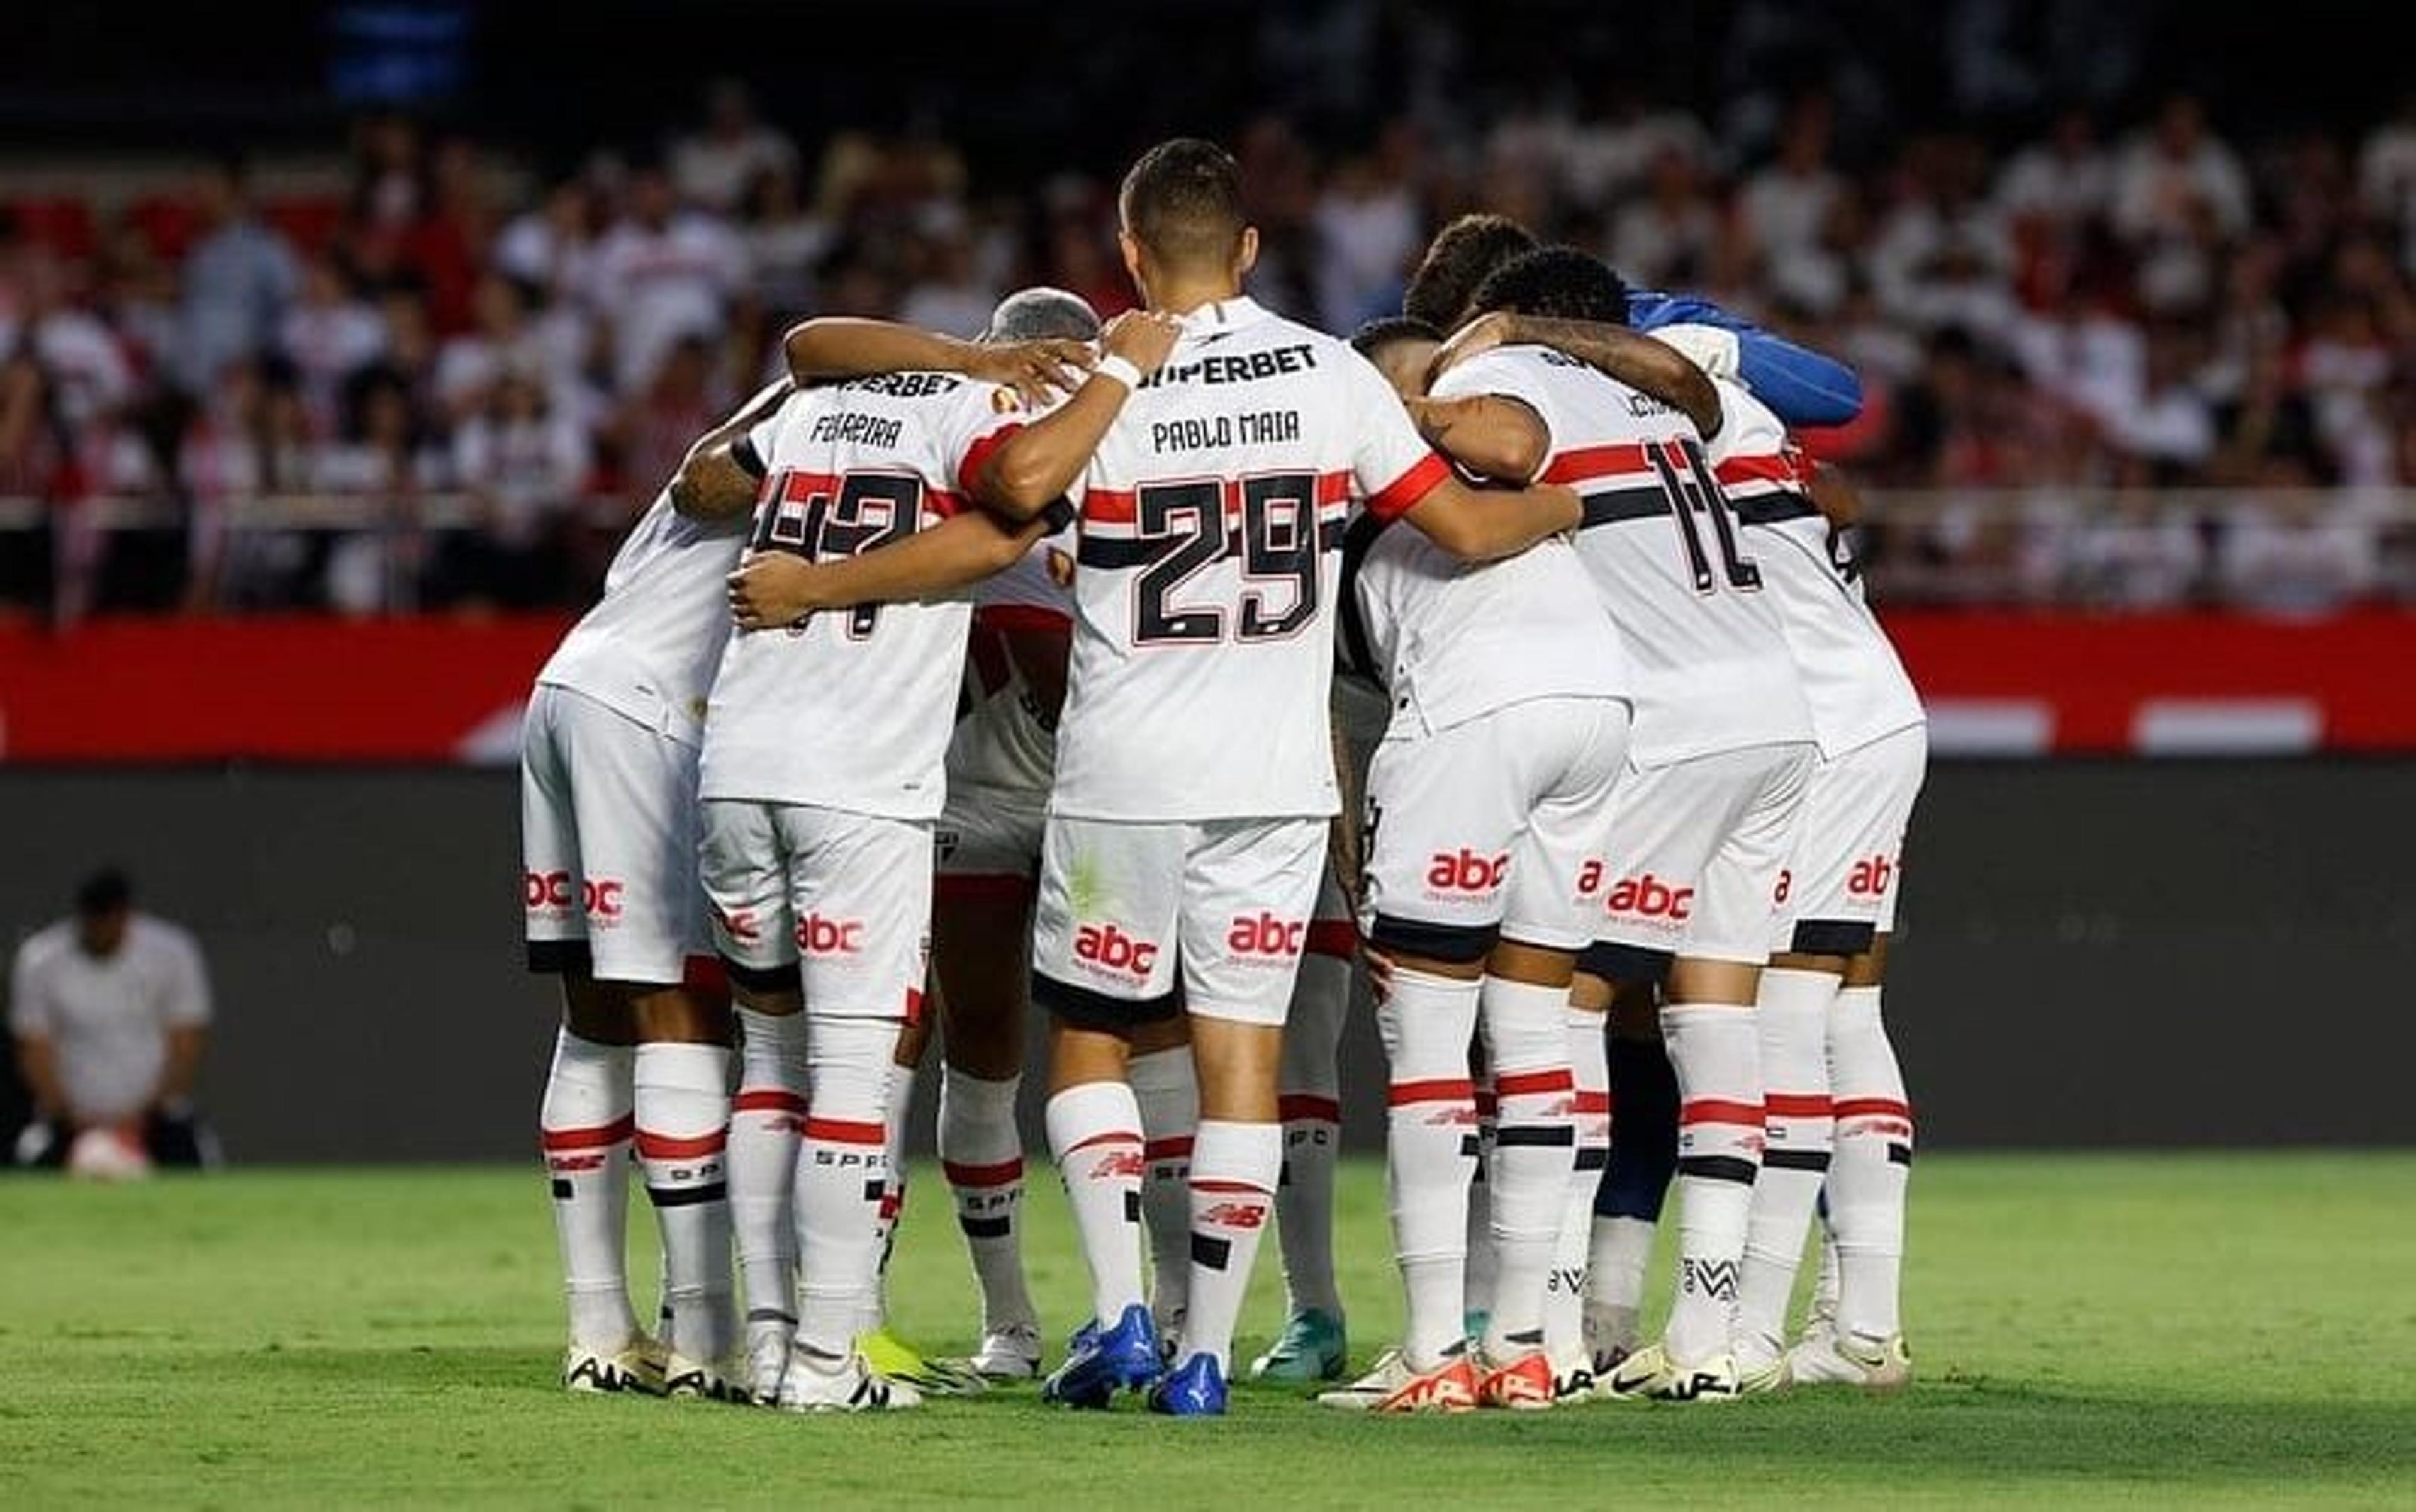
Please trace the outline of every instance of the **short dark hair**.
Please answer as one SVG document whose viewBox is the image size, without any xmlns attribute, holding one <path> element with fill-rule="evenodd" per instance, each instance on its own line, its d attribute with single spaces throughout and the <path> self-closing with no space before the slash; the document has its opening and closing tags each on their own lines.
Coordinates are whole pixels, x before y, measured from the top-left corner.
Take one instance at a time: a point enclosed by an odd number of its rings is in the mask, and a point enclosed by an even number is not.
<svg viewBox="0 0 2416 1512">
<path fill-rule="evenodd" d="M 1099 335 L 1101 324 L 1092 305 L 1076 294 L 1048 286 L 1030 286 L 1009 295 L 997 305 L 984 334 L 986 340 L 1004 341 L 1054 339 L 1092 341 Z"/>
<path fill-rule="evenodd" d="M 1378 318 L 1364 324 L 1350 338 L 1351 346 L 1362 355 L 1371 357 L 1381 349 L 1399 341 L 1420 340 L 1442 342 L 1444 334 L 1428 322 L 1408 316 Z"/>
<path fill-rule="evenodd" d="M 98 870 L 79 884 L 74 896 L 75 912 L 79 917 L 95 918 L 117 913 L 129 907 L 132 900 L 132 888 L 129 879 L 122 869 L 113 867 Z"/>
<path fill-rule="evenodd" d="M 1235 257 L 1246 222 L 1239 165 L 1224 148 L 1201 139 L 1177 138 L 1160 144 L 1144 154 L 1126 174 L 1119 192 L 1119 208 L 1125 228 L 1155 260 L 1170 266 L 1198 267 L 1223 265 Z"/>
<path fill-rule="evenodd" d="M 1574 247 L 1557 246 L 1530 251 L 1496 268 L 1477 290 L 1472 308 L 1478 312 L 1507 310 L 1521 314 L 1582 320 L 1616 325 L 1627 325 L 1628 288 L 1619 275 L 1598 259 Z"/>
<path fill-rule="evenodd" d="M 1444 226 L 1432 240 L 1404 294 L 1404 314 L 1447 333 L 1472 314 L 1474 292 L 1494 269 L 1540 244 L 1534 234 L 1519 222 L 1496 213 L 1464 214 Z"/>
</svg>

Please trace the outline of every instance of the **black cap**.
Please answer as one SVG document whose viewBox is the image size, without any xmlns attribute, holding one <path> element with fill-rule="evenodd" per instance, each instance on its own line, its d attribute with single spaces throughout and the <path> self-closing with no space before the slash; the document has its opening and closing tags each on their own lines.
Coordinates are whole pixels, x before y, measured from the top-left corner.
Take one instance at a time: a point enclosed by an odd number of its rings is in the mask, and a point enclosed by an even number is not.
<svg viewBox="0 0 2416 1512">
<path fill-rule="evenodd" d="M 79 885 L 75 894 L 75 910 L 80 916 L 96 917 L 120 912 L 131 905 L 132 890 L 129 879 L 122 869 L 113 867 L 104 869 L 89 876 Z"/>
</svg>

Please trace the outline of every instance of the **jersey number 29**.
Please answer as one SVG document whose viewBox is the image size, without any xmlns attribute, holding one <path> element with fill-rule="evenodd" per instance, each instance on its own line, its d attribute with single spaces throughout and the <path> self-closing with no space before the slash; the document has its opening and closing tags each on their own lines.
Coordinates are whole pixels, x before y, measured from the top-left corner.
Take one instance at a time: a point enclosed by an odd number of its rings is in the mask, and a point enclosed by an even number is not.
<svg viewBox="0 0 2416 1512">
<path fill-rule="evenodd" d="M 1246 477 L 1238 483 L 1242 507 L 1238 543 L 1228 535 L 1224 483 L 1212 479 L 1151 484 L 1139 489 L 1136 498 L 1137 542 L 1151 562 L 1133 581 L 1135 645 L 1216 642 L 1226 638 L 1229 610 L 1221 604 L 1176 601 L 1179 589 L 1229 552 L 1239 552 L 1242 582 L 1247 586 L 1239 595 L 1233 640 L 1250 642 L 1287 638 L 1313 621 L 1321 606 L 1320 546 L 1316 477 L 1306 473 Z"/>
</svg>

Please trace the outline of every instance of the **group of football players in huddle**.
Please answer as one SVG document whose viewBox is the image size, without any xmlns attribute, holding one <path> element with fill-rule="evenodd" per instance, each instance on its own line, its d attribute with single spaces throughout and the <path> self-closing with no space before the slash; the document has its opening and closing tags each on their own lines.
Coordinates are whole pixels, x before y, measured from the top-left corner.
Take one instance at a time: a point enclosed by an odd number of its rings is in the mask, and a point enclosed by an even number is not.
<svg viewBox="0 0 2416 1512">
<path fill-rule="evenodd" d="M 1107 323 L 1062 290 L 1012 295 L 976 342 L 869 320 L 811 319 L 788 335 L 788 374 L 698 443 L 614 559 L 604 594 L 539 674 L 524 728 L 524 889 L 531 965 L 561 975 L 565 1010 L 540 1118 L 571 1312 L 565 1383 L 853 1412 L 1042 1374 L 1045 1346 L 1021 1260 L 1025 1006 L 1048 1013 L 1046 1130 L 1091 1279 L 1093 1309 L 1040 1387 L 1046 1400 L 1099 1409 L 1128 1390 L 1174 1416 L 1224 1412 L 1236 1321 L 1264 1229 L 1278 1229 L 1291 1316 L 1253 1375 L 1321 1384 L 1324 1405 L 1380 1413 L 1550 1408 L 1598 1396 L 1701 1401 L 1818 1382 L 1888 1388 L 1910 1379 L 1896 1295 L 1912 1124 L 1879 1005 L 1903 833 L 1926 764 L 1922 706 L 1863 597 L 1845 537 L 1854 495 L 1789 437 L 1859 407 L 1851 372 L 1689 296 L 1632 292 L 1601 262 L 1491 215 L 1455 220 L 1431 245 L 1396 317 L 1339 340 L 1263 310 L 1242 291 L 1258 250 L 1235 162 L 1213 144 L 1177 139 L 1145 154 L 1122 185 L 1120 245 L 1144 307 Z M 1363 970 L 1386 1054 L 1387 1187 L 1407 1327 L 1352 1381 L 1331 1250 L 1340 1026 Z M 885 1327 L 883 1276 L 901 1205 L 909 1096 L 937 1023 L 940 1156 L 982 1296 L 981 1347 L 965 1361 L 923 1360 Z M 632 1154 L 662 1229 L 662 1316 L 652 1333 L 631 1308 L 622 1250 Z M 1659 1338 L 1640 1338 L 1638 1310 L 1665 1192 L 1678 1189 L 1676 1300 Z M 1817 1208 L 1827 1235 L 1810 1323 L 1790 1345 L 1788 1308 Z"/>
</svg>

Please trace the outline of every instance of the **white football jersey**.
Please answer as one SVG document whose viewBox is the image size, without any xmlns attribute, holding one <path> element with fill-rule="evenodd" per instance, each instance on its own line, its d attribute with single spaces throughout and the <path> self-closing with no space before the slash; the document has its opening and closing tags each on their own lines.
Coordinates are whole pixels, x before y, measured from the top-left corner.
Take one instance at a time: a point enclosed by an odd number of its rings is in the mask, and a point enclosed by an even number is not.
<svg viewBox="0 0 2416 1512">
<path fill-rule="evenodd" d="M 1629 759 L 1642 768 L 1758 745 L 1812 740 L 1809 716 L 1791 657 L 1759 571 L 1739 541 L 1737 522 L 1715 483 L 1702 442 L 1685 416 L 1573 358 L 1539 346 L 1497 348 L 1483 388 L 1528 403 L 1548 427 L 1550 454 L 1542 480 L 1574 487 L 1586 503 L 1576 548 L 1626 647 L 1635 713 Z"/>
<path fill-rule="evenodd" d="M 1808 465 L 1769 407 L 1736 385 L 1720 382 L 1725 416 L 1721 432 L 1706 446 L 1719 482 L 1745 530 L 1745 538 L 1795 662 L 1821 753 L 1831 758 L 1925 720 L 1921 702 L 1891 643 L 1869 608 L 1848 555 L 1808 493 Z"/>
<path fill-rule="evenodd" d="M 949 782 L 1045 794 L 1051 785 L 1055 764 L 1056 719 L 1054 711 L 1045 711 L 1013 658 L 989 630 L 1068 630 L 1071 623 L 1075 537 L 1071 526 L 1039 540 L 1017 563 L 975 586 L 974 629 L 965 669 L 965 702 L 945 757 Z"/>
<path fill-rule="evenodd" d="M 944 756 L 949 737 L 971 611 L 969 595 L 944 601 L 882 604 L 815 615 L 802 627 L 730 633 L 712 692 L 701 761 L 702 796 L 816 806 L 866 815 L 910 820 L 936 818 L 944 799 Z M 747 438 L 766 473 L 754 517 L 749 551 L 784 551 L 820 561 L 850 556 L 898 539 L 966 507 L 966 484 L 989 448 L 1019 426 L 1022 416 L 1012 393 L 956 374 L 914 371 L 863 379 L 800 393 Z"/>
<path fill-rule="evenodd" d="M 537 675 L 536 682 L 576 691 L 693 748 L 702 742 L 707 698 L 732 623 L 724 582 L 737 562 L 747 534 L 745 521 L 700 522 L 676 513 L 666 491 L 656 499 L 625 538 L 608 570 L 602 597 L 570 630 Z"/>
<path fill-rule="evenodd" d="M 1166 822 L 1326 816 L 1336 809 L 1328 716 L 1339 546 L 1353 499 L 1384 518 L 1404 512 L 1449 476 L 1377 370 L 1346 344 L 1238 297 L 1192 311 L 1168 364 L 1130 398 L 1089 466 L 1080 510 L 1075 635 L 1051 812 L 1084 819 Z"/>
<path fill-rule="evenodd" d="M 1442 550 L 1412 525 L 1382 527 L 1372 514 L 1354 523 L 1345 545 L 1346 583 L 1355 592 L 1341 627 L 1346 657 L 1389 690 L 1393 734 L 1433 733 L 1502 707 L 1545 697 L 1626 697 L 1630 680 L 1620 637 L 1569 540 L 1549 537 L 1514 558 L 1470 564 Z M 1490 392 L 1489 370 L 1503 360 L 1489 353 L 1452 370 L 1436 386 L 1435 398 Z"/>
</svg>

